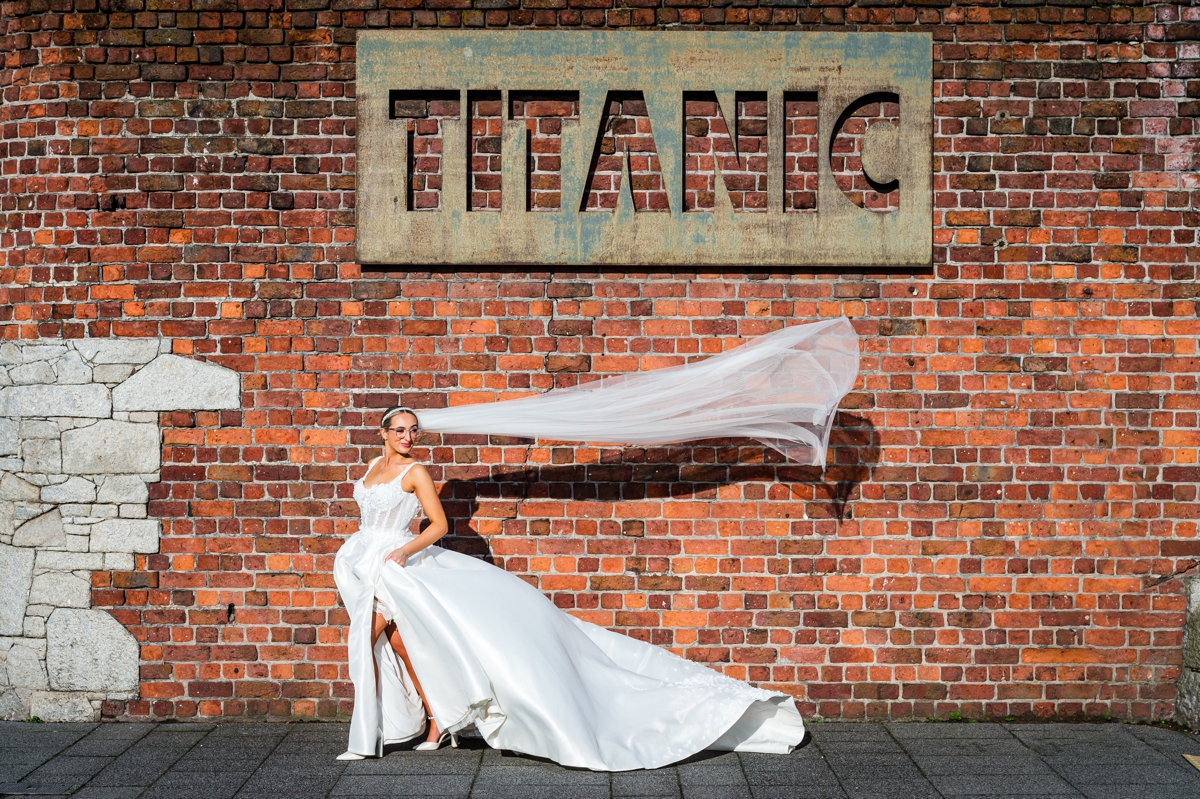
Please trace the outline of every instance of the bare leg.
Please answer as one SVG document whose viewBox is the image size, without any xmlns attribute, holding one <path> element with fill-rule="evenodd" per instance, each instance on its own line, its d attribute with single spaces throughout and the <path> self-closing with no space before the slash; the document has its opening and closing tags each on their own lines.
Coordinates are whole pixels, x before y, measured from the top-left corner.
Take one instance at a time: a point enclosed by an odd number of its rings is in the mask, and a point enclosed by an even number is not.
<svg viewBox="0 0 1200 799">
<path fill-rule="evenodd" d="M 426 713 L 429 718 L 429 732 L 426 741 L 438 741 L 440 732 L 435 721 L 427 698 L 413 668 L 409 655 L 393 622 L 388 627 L 389 644 L 403 663 L 415 687 L 423 702 Z"/>
</svg>

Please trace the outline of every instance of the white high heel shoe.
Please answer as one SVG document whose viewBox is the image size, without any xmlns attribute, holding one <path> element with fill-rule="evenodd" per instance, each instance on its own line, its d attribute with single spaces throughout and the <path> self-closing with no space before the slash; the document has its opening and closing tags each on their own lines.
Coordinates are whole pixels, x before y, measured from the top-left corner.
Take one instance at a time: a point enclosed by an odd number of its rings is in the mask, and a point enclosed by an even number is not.
<svg viewBox="0 0 1200 799">
<path fill-rule="evenodd" d="M 349 751 L 347 751 L 337 756 L 335 760 L 342 761 L 352 761 L 366 759 L 366 756 Z"/>
<path fill-rule="evenodd" d="M 425 741 L 415 746 L 413 750 L 420 751 L 432 751 L 440 749 L 445 740 L 449 737 L 451 744 L 451 748 L 458 748 L 458 739 L 456 733 L 450 732 L 442 732 L 437 741 Z"/>
</svg>

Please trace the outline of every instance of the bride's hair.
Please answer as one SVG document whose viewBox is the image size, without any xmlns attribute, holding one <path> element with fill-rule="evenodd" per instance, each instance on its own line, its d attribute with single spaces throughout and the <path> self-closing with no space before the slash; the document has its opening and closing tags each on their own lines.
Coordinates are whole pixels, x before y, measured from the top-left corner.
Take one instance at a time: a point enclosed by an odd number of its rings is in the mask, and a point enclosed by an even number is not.
<svg viewBox="0 0 1200 799">
<path fill-rule="evenodd" d="M 414 410 L 410 408 L 401 406 L 397 406 L 392 408 L 385 413 L 381 420 L 380 425 L 381 428 L 386 428 L 390 419 L 394 416 L 402 413 L 412 415 L 416 419 L 419 427 L 419 418 Z"/>
</svg>

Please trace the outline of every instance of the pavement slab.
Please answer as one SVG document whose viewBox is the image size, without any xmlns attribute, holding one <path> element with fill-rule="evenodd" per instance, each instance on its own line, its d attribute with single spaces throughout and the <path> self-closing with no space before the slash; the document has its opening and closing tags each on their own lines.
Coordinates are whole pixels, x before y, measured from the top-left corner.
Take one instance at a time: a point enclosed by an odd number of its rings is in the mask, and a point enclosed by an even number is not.
<svg viewBox="0 0 1200 799">
<path fill-rule="evenodd" d="M 489 749 L 479 738 L 463 738 L 461 748 L 417 753 L 410 742 L 386 747 L 384 757 L 345 762 L 335 759 L 345 748 L 348 730 L 344 723 L 230 723 L 37 724 L 0 722 L 0 796 L 49 796 L 82 799 L 542 799 L 979 799 L 1004 796 L 1019 799 L 1145 799 L 1152 796 L 1200 799 L 1200 774 L 1181 755 L 1200 754 L 1200 737 L 1160 726 L 1115 723 L 1091 724 L 923 723 L 919 722 L 811 723 L 808 745 L 788 755 L 704 752 L 660 769 L 609 773 L 570 768 L 515 752 Z"/>
</svg>

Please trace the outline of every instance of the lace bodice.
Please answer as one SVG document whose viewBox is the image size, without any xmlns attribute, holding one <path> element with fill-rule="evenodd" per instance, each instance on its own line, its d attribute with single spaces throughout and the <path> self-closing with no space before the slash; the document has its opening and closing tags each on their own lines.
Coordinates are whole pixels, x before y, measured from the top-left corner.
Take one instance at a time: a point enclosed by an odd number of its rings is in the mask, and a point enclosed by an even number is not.
<svg viewBox="0 0 1200 799">
<path fill-rule="evenodd" d="M 376 533 L 382 532 L 405 537 L 411 536 L 411 524 L 422 508 L 416 495 L 401 488 L 402 479 L 413 464 L 411 464 L 389 482 L 368 486 L 364 484 L 366 473 L 354 483 L 353 496 L 359 507 L 361 516 L 360 531 Z M 378 458 L 372 461 L 367 473 Z"/>
</svg>

